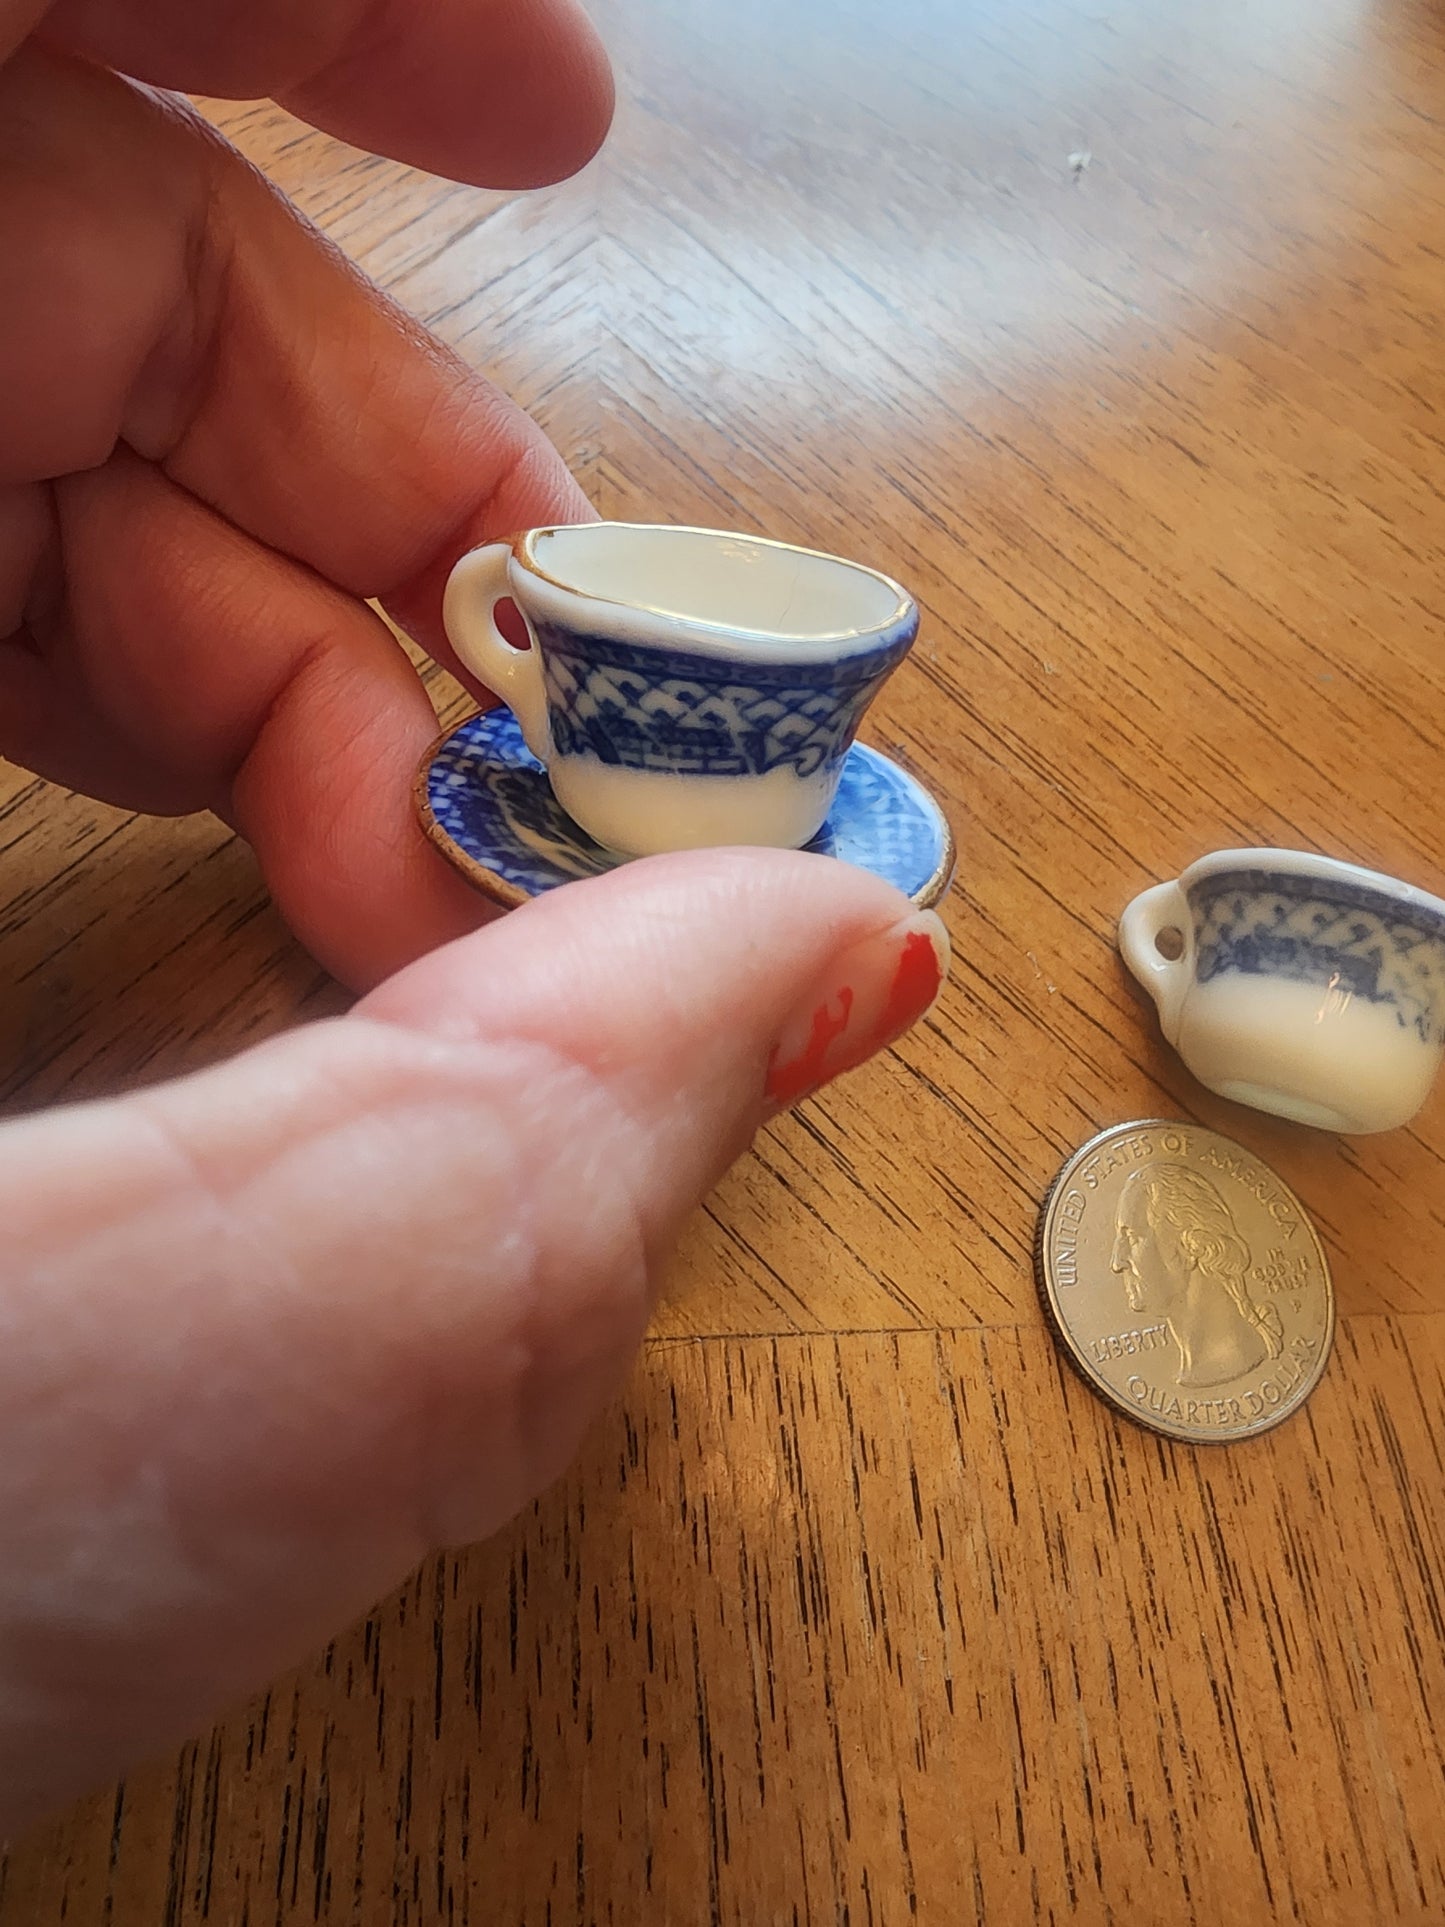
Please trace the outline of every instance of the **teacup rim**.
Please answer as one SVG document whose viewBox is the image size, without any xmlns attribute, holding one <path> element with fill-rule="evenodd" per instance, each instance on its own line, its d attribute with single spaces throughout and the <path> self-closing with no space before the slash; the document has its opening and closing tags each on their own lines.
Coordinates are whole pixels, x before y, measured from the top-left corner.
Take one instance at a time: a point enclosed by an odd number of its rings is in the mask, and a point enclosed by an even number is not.
<svg viewBox="0 0 1445 1927">
<path fill-rule="evenodd" d="M 828 551 L 741 530 L 731 530 L 697 524 L 626 521 L 603 517 L 594 522 L 545 524 L 519 531 L 506 539 L 517 560 L 535 577 L 580 602 L 597 604 L 686 630 L 723 638 L 732 637 L 781 646 L 804 638 L 780 638 L 774 631 L 744 628 L 625 599 L 588 592 L 551 573 L 536 557 L 533 544 L 542 535 L 601 527 L 649 532 L 673 532 L 747 542 L 756 546 L 798 554 L 837 565 L 882 584 L 895 595 L 895 608 L 885 620 L 855 629 L 830 632 L 829 640 L 837 643 L 858 642 L 886 635 L 920 617 L 917 600 L 897 579 L 871 565 Z"/>
<path fill-rule="evenodd" d="M 1243 873 L 1290 875 L 1323 883 L 1334 882 L 1370 892 L 1405 909 L 1427 914 L 1445 932 L 1445 899 L 1397 877 L 1340 859 L 1317 853 L 1272 846 L 1212 851 L 1195 860 L 1180 874 L 1179 885 L 1187 895 L 1192 885 L 1216 876 Z"/>
</svg>

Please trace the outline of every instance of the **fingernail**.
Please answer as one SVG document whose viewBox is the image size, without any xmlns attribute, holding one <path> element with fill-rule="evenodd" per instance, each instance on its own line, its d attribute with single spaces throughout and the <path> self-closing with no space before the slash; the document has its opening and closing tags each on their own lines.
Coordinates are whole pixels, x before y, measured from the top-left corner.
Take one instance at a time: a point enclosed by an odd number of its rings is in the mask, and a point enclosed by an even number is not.
<svg viewBox="0 0 1445 1927">
<path fill-rule="evenodd" d="M 764 1094 L 774 1110 L 788 1108 L 840 1074 L 859 1065 L 900 1036 L 933 1006 L 947 974 L 951 946 L 945 925 L 933 912 L 919 912 L 840 953 L 820 982 L 784 1026 L 769 1058 Z"/>
</svg>

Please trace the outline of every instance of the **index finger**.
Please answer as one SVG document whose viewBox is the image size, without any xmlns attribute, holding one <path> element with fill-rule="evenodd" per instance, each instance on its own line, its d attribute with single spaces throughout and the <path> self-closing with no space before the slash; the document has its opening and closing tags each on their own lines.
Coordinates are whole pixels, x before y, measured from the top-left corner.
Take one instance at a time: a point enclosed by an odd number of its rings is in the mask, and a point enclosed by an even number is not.
<svg viewBox="0 0 1445 1927">
<path fill-rule="evenodd" d="M 101 72 L 26 48 L 0 71 L 0 258 L 31 263 L 0 309 L 0 364 L 18 377 L 0 396 L 0 482 L 40 480 L 97 466 L 121 439 L 237 527 L 358 596 L 392 600 L 479 540 L 539 523 L 583 519 L 592 512 L 557 453 L 531 420 L 370 285 L 190 110 L 135 89 Z M 448 661 L 432 596 L 418 638 Z"/>
<path fill-rule="evenodd" d="M 575 0 L 326 0 L 57 0 L 47 18 L 47 34 L 86 57 L 166 88 L 220 96 L 276 98 L 302 118 L 363 148 L 460 180 L 498 188 L 534 186 L 564 178 L 588 161 L 606 134 L 614 102 L 610 69 L 601 43 Z M 33 6 L 35 0 L 0 0 L 3 5 Z"/>
</svg>

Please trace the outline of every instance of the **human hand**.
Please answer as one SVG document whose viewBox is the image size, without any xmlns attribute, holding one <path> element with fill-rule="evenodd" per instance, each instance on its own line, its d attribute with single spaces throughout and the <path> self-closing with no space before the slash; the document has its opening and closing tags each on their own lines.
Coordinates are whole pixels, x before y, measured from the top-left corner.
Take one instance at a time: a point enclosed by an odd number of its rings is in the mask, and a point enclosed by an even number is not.
<svg viewBox="0 0 1445 1927">
<path fill-rule="evenodd" d="M 489 29 L 468 8 L 321 4 L 300 15 L 342 48 L 348 11 L 369 23 L 366 44 L 326 61 L 301 45 L 293 0 L 234 10 L 215 0 L 64 0 L 45 18 L 46 45 L 18 43 L 38 8 L 1 0 L 0 258 L 14 268 L 0 311 L 0 707 L 7 752 L 73 786 L 154 811 L 214 807 L 251 839 L 282 908 L 313 950 L 354 985 L 381 983 L 348 1017 L 293 1033 L 185 1082 L 0 1128 L 0 1828 L 11 1826 L 194 1727 L 360 1612 L 430 1547 L 487 1533 L 555 1475 L 630 1358 L 678 1224 L 768 1114 L 888 1042 L 932 1001 L 947 953 L 941 925 L 862 872 L 797 854 L 726 852 L 656 860 L 557 893 L 472 936 L 475 902 L 415 832 L 408 781 L 434 720 L 411 667 L 359 598 L 380 596 L 441 659 L 439 585 L 457 552 L 500 531 L 588 512 L 556 456 L 529 423 L 369 290 L 185 111 L 67 59 L 62 44 L 201 90 L 269 91 L 349 137 L 463 176 L 507 182 L 565 171 L 600 137 L 610 101 L 604 66 L 563 3 L 506 11 L 485 101 L 466 53 Z M 546 60 L 527 37 L 526 18 L 552 23 Z"/>
<path fill-rule="evenodd" d="M 932 1002 L 947 954 L 942 925 L 862 870 L 800 853 L 731 851 L 652 859 L 556 892 L 406 968 L 343 1018 L 302 1028 L 180 1083 L 0 1127 L 0 1217 L 6 1254 L 0 1323 L 0 1831 L 196 1727 L 361 1613 L 432 1547 L 486 1535 L 554 1477 L 626 1369 L 679 1224 L 769 1114 L 888 1042 Z"/>
<path fill-rule="evenodd" d="M 530 421 L 372 288 L 187 107 L 69 57 L 66 49 L 193 90 L 270 92 L 345 137 L 469 180 L 507 185 L 555 179 L 588 158 L 612 111 L 606 58 L 569 0 L 252 0 L 58 0 L 26 41 L 37 0 L 0 1 L 0 751 L 42 774 L 120 805 L 164 814 L 211 808 L 244 833 L 289 924 L 335 975 L 361 986 L 479 922 L 478 899 L 431 852 L 411 816 L 410 776 L 436 726 L 430 702 L 401 648 L 362 598 L 380 599 L 434 655 L 455 668 L 437 619 L 442 578 L 461 550 L 502 533 L 592 513 L 556 453 Z"/>
</svg>

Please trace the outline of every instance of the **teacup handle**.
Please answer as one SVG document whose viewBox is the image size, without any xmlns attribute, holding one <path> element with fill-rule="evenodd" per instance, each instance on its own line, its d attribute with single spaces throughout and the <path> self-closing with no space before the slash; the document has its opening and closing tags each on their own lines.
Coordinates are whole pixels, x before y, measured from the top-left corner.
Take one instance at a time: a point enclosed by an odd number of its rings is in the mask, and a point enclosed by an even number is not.
<svg viewBox="0 0 1445 1927">
<path fill-rule="evenodd" d="M 541 654 L 530 619 L 514 600 L 533 646 L 528 650 L 516 649 L 505 639 L 495 621 L 495 604 L 512 594 L 509 566 L 514 554 L 508 543 L 494 543 L 470 551 L 457 562 L 449 577 L 444 594 L 443 622 L 449 640 L 461 662 L 514 711 L 526 745 L 544 765 L 552 756 L 553 748 L 548 718 Z"/>
<path fill-rule="evenodd" d="M 1146 889 L 1128 905 L 1119 923 L 1118 942 L 1125 965 L 1155 1000 L 1163 1033 L 1171 1044 L 1176 1042 L 1185 994 L 1194 974 L 1193 920 L 1185 892 L 1175 880 Z M 1178 930 L 1183 947 L 1179 958 L 1168 958 L 1158 949 L 1158 936 L 1170 929 Z"/>
</svg>

